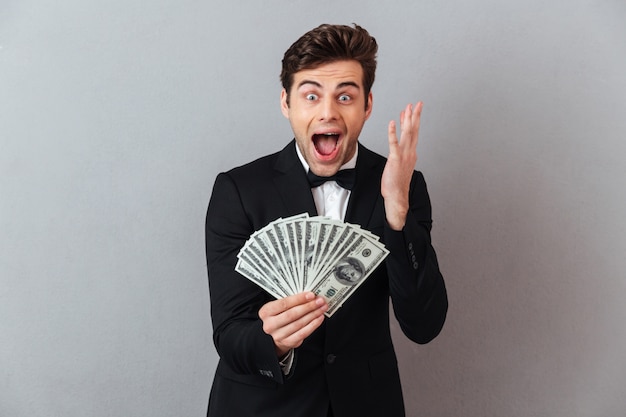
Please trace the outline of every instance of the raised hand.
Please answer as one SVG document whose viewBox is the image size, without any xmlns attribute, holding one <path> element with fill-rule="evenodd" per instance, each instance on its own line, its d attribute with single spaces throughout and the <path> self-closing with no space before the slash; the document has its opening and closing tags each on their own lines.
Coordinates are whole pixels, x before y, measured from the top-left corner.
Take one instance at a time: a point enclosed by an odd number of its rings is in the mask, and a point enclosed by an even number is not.
<svg viewBox="0 0 626 417">
<path fill-rule="evenodd" d="M 404 226 L 409 207 L 409 195 L 410 183 L 417 159 L 417 147 L 421 113 L 423 105 L 421 101 L 414 106 L 409 103 L 400 115 L 400 140 L 397 136 L 396 122 L 392 119 L 388 126 L 389 156 L 383 172 L 381 183 L 381 193 L 384 199 L 387 221 L 391 228 L 395 230 L 401 230 Z"/>
</svg>

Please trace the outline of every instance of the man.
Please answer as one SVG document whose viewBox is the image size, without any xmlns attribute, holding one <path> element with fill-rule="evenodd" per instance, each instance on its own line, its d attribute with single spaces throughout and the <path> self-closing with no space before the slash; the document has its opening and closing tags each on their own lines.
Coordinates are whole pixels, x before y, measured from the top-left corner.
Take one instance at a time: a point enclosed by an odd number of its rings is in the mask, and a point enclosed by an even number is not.
<svg viewBox="0 0 626 417">
<path fill-rule="evenodd" d="M 364 269 L 362 265 L 359 265 L 358 260 L 354 259 L 343 259 L 335 268 L 335 275 L 338 281 L 343 284 L 348 285 L 353 285 L 357 283 L 362 278 Z"/>
<path fill-rule="evenodd" d="M 283 150 L 217 176 L 206 219 L 206 245 L 214 342 L 220 357 L 209 401 L 208 416 L 305 416 L 309 417 L 384 416 L 405 416 L 396 358 L 391 341 L 389 322 L 389 301 L 391 297 L 395 316 L 408 339 L 425 344 L 438 335 L 444 323 L 448 305 L 444 283 L 430 239 L 431 206 L 422 174 L 414 171 L 421 105 L 408 105 L 400 114 L 400 138 L 393 120 L 388 127 L 389 157 L 385 159 L 358 144 L 359 133 L 371 113 L 377 46 L 375 39 L 359 26 L 321 25 L 302 36 L 286 52 L 283 58 L 281 108 L 296 137 Z M 329 216 L 357 224 L 379 236 L 391 253 L 330 319 L 324 316 L 327 306 L 323 298 L 307 292 L 277 300 L 235 271 L 236 255 L 252 233 L 276 219 L 306 212 Z M 322 183 L 308 181 L 307 172 L 327 178 L 340 172 L 355 172 L 351 191 L 338 186 L 345 181 L 339 178 Z"/>
</svg>

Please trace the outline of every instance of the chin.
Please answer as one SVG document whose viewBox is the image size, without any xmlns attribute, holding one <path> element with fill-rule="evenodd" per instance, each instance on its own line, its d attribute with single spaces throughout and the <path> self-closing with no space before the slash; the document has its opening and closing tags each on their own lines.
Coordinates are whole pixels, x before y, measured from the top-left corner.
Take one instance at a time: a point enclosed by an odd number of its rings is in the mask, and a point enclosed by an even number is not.
<svg viewBox="0 0 626 417">
<path fill-rule="evenodd" d="M 325 177 L 333 175 L 337 173 L 339 169 L 342 164 L 340 163 L 336 163 L 328 165 L 329 164 L 321 164 L 309 164 L 311 171 L 317 175 Z"/>
</svg>

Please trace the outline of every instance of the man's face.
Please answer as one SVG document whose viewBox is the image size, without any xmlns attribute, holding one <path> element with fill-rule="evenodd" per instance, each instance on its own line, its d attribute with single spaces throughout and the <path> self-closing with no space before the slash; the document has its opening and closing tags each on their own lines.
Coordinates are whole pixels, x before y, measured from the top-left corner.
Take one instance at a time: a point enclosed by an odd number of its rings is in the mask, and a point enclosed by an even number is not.
<svg viewBox="0 0 626 417">
<path fill-rule="evenodd" d="M 354 280 L 359 274 L 352 266 L 345 266 L 341 271 L 341 276 L 350 281 Z"/>
<path fill-rule="evenodd" d="M 345 279 L 352 282 L 356 281 L 359 277 L 360 275 L 358 271 L 351 265 L 345 265 L 340 271 L 340 275 Z"/>
<path fill-rule="evenodd" d="M 283 89 L 281 96 L 281 108 L 284 115 L 289 119 L 297 144 L 311 171 L 320 176 L 334 175 L 342 165 L 352 158 L 356 150 L 358 138 L 364 124 L 371 114 L 372 106 L 372 96 L 371 91 L 366 98 L 363 87 L 363 71 L 360 64 L 353 60 L 344 60 L 321 65 L 313 69 L 302 70 L 294 74 L 292 87 L 289 96 L 289 105 L 287 105 L 287 92 Z"/>
</svg>

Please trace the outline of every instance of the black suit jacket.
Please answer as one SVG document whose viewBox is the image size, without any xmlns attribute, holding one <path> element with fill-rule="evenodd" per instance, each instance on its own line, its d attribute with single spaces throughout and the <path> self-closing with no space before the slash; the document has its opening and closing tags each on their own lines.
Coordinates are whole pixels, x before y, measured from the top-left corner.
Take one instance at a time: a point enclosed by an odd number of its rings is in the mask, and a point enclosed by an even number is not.
<svg viewBox="0 0 626 417">
<path fill-rule="evenodd" d="M 336 417 L 359 416 L 405 416 L 396 358 L 390 334 L 389 317 L 389 301 L 391 297 L 395 315 L 405 335 L 416 343 L 427 343 L 440 333 L 448 307 L 445 287 L 430 240 L 431 208 L 423 176 L 414 171 L 410 194 L 410 211 L 403 231 L 392 231 L 386 223 L 380 181 L 386 159 L 360 145 L 356 167 L 357 177 L 348 205 L 345 221 L 359 225 L 381 237 L 390 253 L 383 264 L 366 280 L 332 317 L 327 319 L 295 352 L 295 361 L 289 376 L 283 376 L 271 337 L 263 332 L 258 310 L 273 297 L 235 271 L 236 255 L 252 233 L 278 218 L 307 212 L 312 216 L 317 214 L 310 187 L 293 141 L 281 151 L 219 175 L 216 180 L 208 209 L 206 223 L 206 246 L 214 342 L 220 358 L 211 390 L 208 415 L 217 417 L 240 416 L 289 416 L 326 417 L 330 401 Z"/>
</svg>

